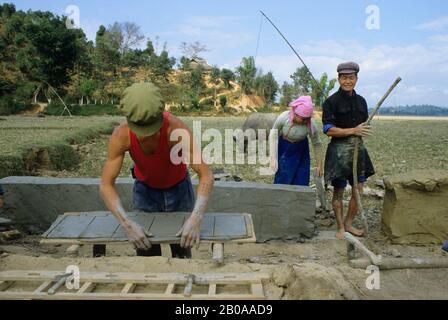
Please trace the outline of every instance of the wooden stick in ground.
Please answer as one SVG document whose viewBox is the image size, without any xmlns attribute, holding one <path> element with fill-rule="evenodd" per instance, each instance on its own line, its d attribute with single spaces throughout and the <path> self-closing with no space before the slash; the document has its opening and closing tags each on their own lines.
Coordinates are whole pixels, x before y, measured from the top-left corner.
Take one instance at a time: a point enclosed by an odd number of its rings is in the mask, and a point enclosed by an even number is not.
<svg viewBox="0 0 448 320">
<path fill-rule="evenodd" d="M 427 269 L 444 268 L 448 268 L 448 259 L 446 258 L 388 258 L 382 258 L 382 264 L 378 266 L 381 270 L 400 269 Z M 362 269 L 366 269 L 371 263 L 370 259 L 357 259 L 349 261 L 350 266 L 353 268 Z"/>
<path fill-rule="evenodd" d="M 344 237 L 348 242 L 352 244 L 365 255 L 369 258 L 371 263 L 375 265 L 381 265 L 382 263 L 382 257 L 379 255 L 377 255 L 372 252 L 363 244 L 355 237 L 350 233 L 345 231 L 344 236 Z"/>
<path fill-rule="evenodd" d="M 361 198 L 358 185 L 358 164 L 359 148 L 360 142 L 362 138 L 360 137 L 355 137 L 355 141 L 353 163 L 353 189 L 357 206 L 357 210 L 359 214 L 360 211 L 362 217 L 366 235 L 369 231 L 367 221 L 362 204 Z M 402 80 L 399 76 L 390 87 L 386 93 L 379 101 L 367 120 L 366 124 L 369 125 L 381 106 L 387 98 L 399 83 Z"/>
<path fill-rule="evenodd" d="M 319 175 L 318 170 L 316 167 L 313 171 L 313 176 L 316 188 L 317 193 L 318 195 L 319 201 L 321 204 L 321 206 L 326 212 L 328 209 L 326 197 L 325 189 L 323 183 L 322 184 L 322 179 Z"/>
<path fill-rule="evenodd" d="M 358 168 L 359 146 L 360 138 L 355 137 L 354 155 L 353 160 L 353 191 L 354 193 L 357 206 L 357 211 L 361 213 L 362 218 L 364 226 L 364 230 L 365 234 L 369 234 L 369 229 L 367 219 L 365 215 L 363 207 L 359 190 L 358 177 Z"/>
<path fill-rule="evenodd" d="M 72 115 L 69 109 L 65 103 L 56 91 L 48 82 L 44 81 L 49 87 L 56 95 L 62 103 L 64 106 L 64 107 L 63 111 L 61 115 L 62 117 L 64 113 L 67 109 L 67 111 L 70 117 L 72 117 Z"/>
</svg>

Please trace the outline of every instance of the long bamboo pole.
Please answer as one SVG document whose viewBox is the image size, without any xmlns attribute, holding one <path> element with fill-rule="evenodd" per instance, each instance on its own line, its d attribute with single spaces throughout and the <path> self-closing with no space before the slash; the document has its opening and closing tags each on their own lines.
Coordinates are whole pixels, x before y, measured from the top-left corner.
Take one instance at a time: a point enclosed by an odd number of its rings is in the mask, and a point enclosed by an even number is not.
<svg viewBox="0 0 448 320">
<path fill-rule="evenodd" d="M 366 235 L 369 231 L 368 225 L 367 221 L 362 204 L 360 193 L 358 187 L 358 168 L 359 148 L 362 137 L 356 137 L 355 140 L 354 152 L 353 163 L 353 186 L 358 213 L 360 212 L 363 220 Z M 379 101 L 367 120 L 366 124 L 369 125 L 380 108 L 384 102 L 399 83 L 402 79 L 398 77 L 385 94 Z"/>
</svg>

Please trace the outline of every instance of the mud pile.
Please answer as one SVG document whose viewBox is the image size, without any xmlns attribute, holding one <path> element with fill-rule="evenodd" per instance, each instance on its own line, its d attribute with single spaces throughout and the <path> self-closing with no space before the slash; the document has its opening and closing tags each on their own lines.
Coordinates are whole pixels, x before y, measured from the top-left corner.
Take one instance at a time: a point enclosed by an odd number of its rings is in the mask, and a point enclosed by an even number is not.
<svg viewBox="0 0 448 320">
<path fill-rule="evenodd" d="M 448 172 L 439 170 L 426 170 L 397 175 L 385 179 L 386 194 L 384 200 L 384 204 L 382 218 L 383 231 L 387 234 L 393 243 L 406 244 L 441 244 L 444 240 L 448 239 Z"/>
</svg>

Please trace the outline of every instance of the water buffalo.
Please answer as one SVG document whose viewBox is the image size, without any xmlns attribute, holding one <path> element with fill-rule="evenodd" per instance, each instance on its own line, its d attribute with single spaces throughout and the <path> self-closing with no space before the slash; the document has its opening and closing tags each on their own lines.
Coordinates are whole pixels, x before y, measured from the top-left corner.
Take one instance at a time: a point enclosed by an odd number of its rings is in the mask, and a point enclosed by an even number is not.
<svg viewBox="0 0 448 320">
<path fill-rule="evenodd" d="M 242 130 L 246 133 L 244 136 L 244 152 L 246 152 L 248 144 L 248 135 L 246 130 L 253 129 L 255 132 L 255 139 L 258 139 L 258 130 L 265 129 L 268 136 L 278 116 L 277 114 L 269 113 L 251 113 L 248 117 L 243 125 Z M 238 136 L 236 134 L 233 138 L 235 142 L 239 142 Z M 267 140 L 267 135 L 266 138 Z"/>
</svg>

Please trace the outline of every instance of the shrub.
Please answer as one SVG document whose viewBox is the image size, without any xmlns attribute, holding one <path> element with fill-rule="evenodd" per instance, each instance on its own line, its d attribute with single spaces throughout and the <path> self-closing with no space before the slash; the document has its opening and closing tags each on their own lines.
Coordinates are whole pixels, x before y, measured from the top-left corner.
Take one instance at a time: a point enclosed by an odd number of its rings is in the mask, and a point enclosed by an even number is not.
<svg viewBox="0 0 448 320">
<path fill-rule="evenodd" d="M 119 115 L 119 110 L 116 105 L 107 104 L 101 105 L 90 104 L 81 106 L 77 105 L 69 105 L 67 106 L 71 114 L 77 116 L 90 116 Z M 53 102 L 47 106 L 44 111 L 44 114 L 54 116 L 59 116 L 63 113 L 64 109 L 64 105 L 60 102 Z M 69 113 L 65 112 L 65 114 L 66 115 Z"/>
<path fill-rule="evenodd" d="M 225 95 L 223 95 L 219 97 L 220 104 L 223 110 L 225 111 L 226 110 L 227 100 L 227 96 Z"/>
</svg>

